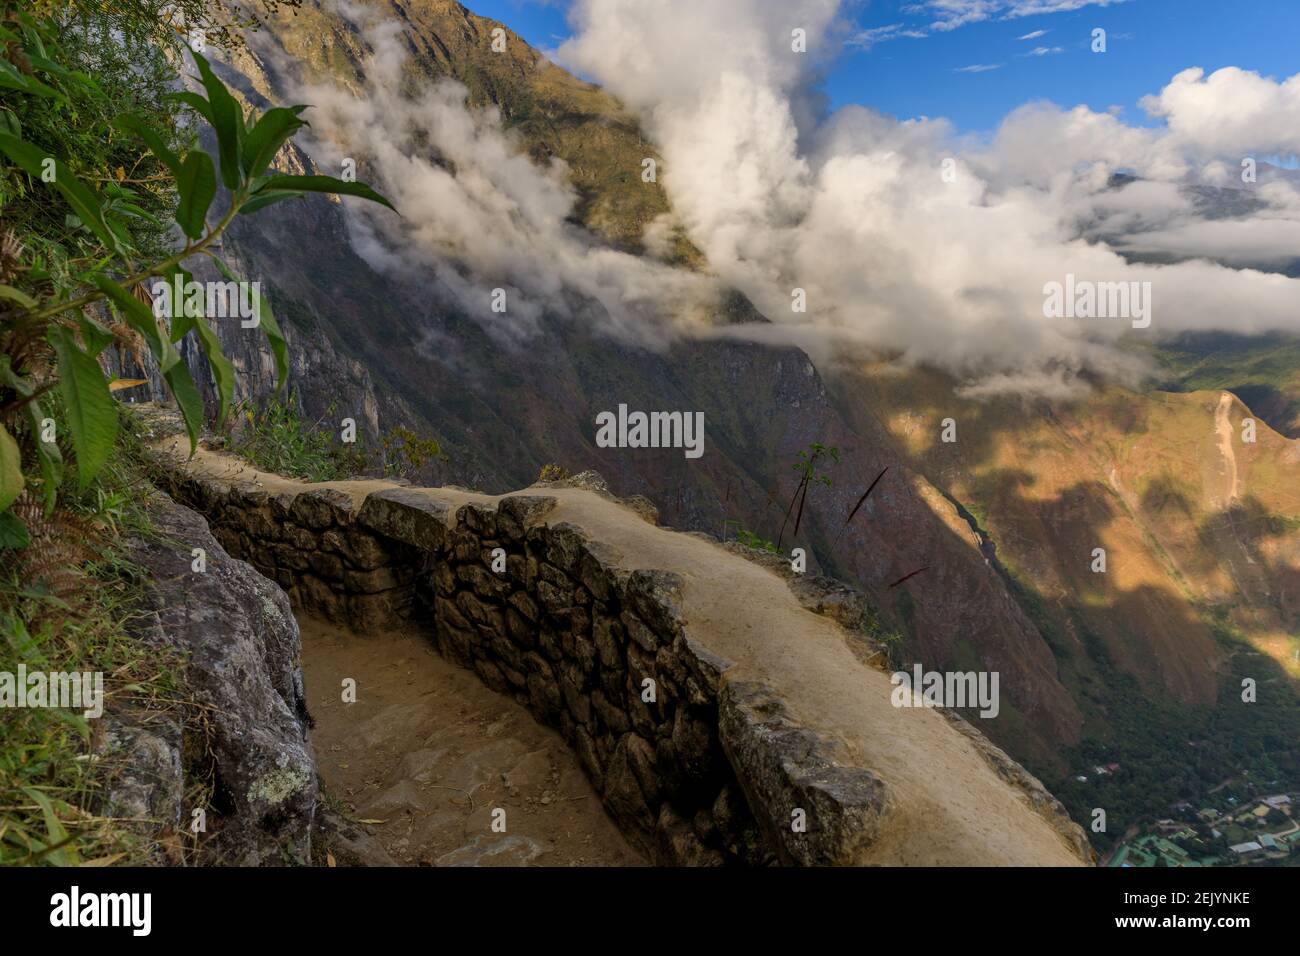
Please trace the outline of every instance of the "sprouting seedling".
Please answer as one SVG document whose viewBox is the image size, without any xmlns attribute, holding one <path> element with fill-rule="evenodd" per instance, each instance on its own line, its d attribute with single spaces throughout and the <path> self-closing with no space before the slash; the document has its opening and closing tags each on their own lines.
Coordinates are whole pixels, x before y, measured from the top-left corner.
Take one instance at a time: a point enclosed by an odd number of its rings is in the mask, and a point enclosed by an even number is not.
<svg viewBox="0 0 1300 956">
<path fill-rule="evenodd" d="M 836 541 L 848 527 L 856 514 L 861 508 L 874 489 L 888 471 L 890 466 L 886 466 L 877 476 L 858 500 L 846 519 L 845 523 L 836 537 Z"/>
<path fill-rule="evenodd" d="M 809 486 L 815 482 L 831 488 L 833 480 L 827 475 L 819 473 L 818 464 L 828 458 L 834 463 L 839 463 L 839 452 L 837 447 L 829 447 L 815 441 L 805 450 L 800 451 L 793 469 L 801 475 L 789 505 L 777 541 L 777 548 L 780 549 L 787 524 L 797 501 L 799 506 L 795 516 L 794 535 L 798 534 Z"/>
</svg>

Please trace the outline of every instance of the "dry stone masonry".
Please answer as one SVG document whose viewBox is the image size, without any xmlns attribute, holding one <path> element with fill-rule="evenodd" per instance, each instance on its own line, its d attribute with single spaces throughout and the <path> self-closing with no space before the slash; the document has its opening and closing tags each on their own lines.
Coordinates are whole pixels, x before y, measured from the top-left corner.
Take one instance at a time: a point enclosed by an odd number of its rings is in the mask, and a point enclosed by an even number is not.
<svg viewBox="0 0 1300 956">
<path fill-rule="evenodd" d="M 541 721 L 558 729 L 574 750 L 610 813 L 629 839 L 656 862 L 680 865 L 851 864 L 888 822 L 894 804 L 886 784 L 867 769 L 841 765 L 834 743 L 796 721 L 764 681 L 727 679 L 731 665 L 694 640 L 682 608 L 682 578 L 668 570 L 623 568 L 616 550 L 566 522 L 549 520 L 557 502 L 541 489 L 488 501 L 463 502 L 434 490 L 387 486 L 360 497 L 339 488 L 291 485 L 278 492 L 252 482 L 224 481 L 173 464 L 168 471 L 171 494 L 208 515 L 215 536 L 231 554 L 244 558 L 283 587 L 294 604 L 364 633 L 379 628 L 425 626 L 443 655 L 476 672 L 486 685 L 521 702 Z M 653 509 L 634 501 L 628 504 L 653 523 Z"/>
</svg>

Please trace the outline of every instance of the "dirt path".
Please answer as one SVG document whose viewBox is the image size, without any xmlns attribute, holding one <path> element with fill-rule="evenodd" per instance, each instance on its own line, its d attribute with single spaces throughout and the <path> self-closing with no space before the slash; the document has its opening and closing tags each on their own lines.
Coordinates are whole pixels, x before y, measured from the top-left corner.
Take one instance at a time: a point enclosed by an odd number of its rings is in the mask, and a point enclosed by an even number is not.
<svg viewBox="0 0 1300 956">
<path fill-rule="evenodd" d="M 466 866 L 618 866 L 643 864 L 608 817 L 573 755 L 558 734 L 536 723 L 529 713 L 512 700 L 487 689 L 474 674 L 441 659 L 422 636 L 384 633 L 360 637 L 313 617 L 300 615 L 308 705 L 316 723 L 311 737 L 328 795 L 342 801 L 352 818 L 371 821 L 377 839 L 396 862 L 413 865 Z M 342 680 L 356 680 L 356 703 L 342 702 Z M 498 808 L 505 810 L 505 832 L 492 831 L 492 813 Z"/>
<path fill-rule="evenodd" d="M 555 497 L 559 505 L 546 520 L 570 522 L 621 552 L 623 568 L 670 569 L 684 576 L 684 612 L 693 638 L 735 664 L 731 678 L 758 677 L 768 682 L 802 723 L 841 741 L 848 759 L 881 775 L 896 796 L 897 809 L 883 834 L 857 863 L 877 865 L 1031 865 L 1082 866 L 1062 835 L 1031 807 L 1025 794 L 1002 779 L 972 744 L 933 709 L 892 707 L 890 676 L 861 663 L 849 648 L 841 629 L 829 619 L 805 610 L 779 576 L 708 541 L 651 525 L 623 505 L 585 490 L 548 487 L 533 492 Z M 224 480 L 254 481 L 267 491 L 302 491 L 308 484 L 261 472 L 230 456 L 201 448 L 187 468 Z M 443 488 L 406 490 L 452 504 L 496 501 L 499 497 Z M 359 505 L 371 491 L 392 486 L 383 480 L 316 484 L 348 492 Z"/>
<path fill-rule="evenodd" d="M 760 676 L 773 686 L 803 722 L 841 740 L 852 759 L 882 775 L 897 796 L 897 813 L 860 865 L 1080 865 L 1059 834 L 1027 806 L 1023 796 L 1000 779 L 973 746 L 932 709 L 896 709 L 890 702 L 891 684 L 886 674 L 863 665 L 851 651 L 840 629 L 831 620 L 805 611 L 783 581 L 772 572 L 726 552 L 711 542 L 654 528 L 623 507 L 590 494 L 566 489 L 547 489 L 561 501 L 548 520 L 573 522 L 603 542 L 617 542 L 627 567 L 670 568 L 685 577 L 685 609 L 692 635 L 738 666 L 734 676 Z"/>
<path fill-rule="evenodd" d="M 1233 443 L 1234 433 L 1229 414 L 1233 405 L 1234 398 L 1231 393 L 1222 392 L 1215 413 L 1215 428 L 1219 441 L 1219 446 L 1228 476 L 1227 495 L 1221 506 L 1224 509 L 1241 498 L 1241 486 Z"/>
</svg>

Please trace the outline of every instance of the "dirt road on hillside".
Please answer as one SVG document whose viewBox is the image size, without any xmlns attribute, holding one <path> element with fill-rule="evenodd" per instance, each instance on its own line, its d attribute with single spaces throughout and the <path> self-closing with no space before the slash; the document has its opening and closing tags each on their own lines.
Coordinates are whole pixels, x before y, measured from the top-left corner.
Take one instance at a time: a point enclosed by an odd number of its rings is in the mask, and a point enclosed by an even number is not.
<svg viewBox="0 0 1300 956">
<path fill-rule="evenodd" d="M 1237 464 L 1234 445 L 1234 430 L 1229 416 L 1234 402 L 1234 396 L 1228 392 L 1222 392 L 1215 413 L 1215 428 L 1227 476 L 1225 499 L 1219 507 L 1226 508 L 1240 499 L 1242 491 Z"/>
</svg>

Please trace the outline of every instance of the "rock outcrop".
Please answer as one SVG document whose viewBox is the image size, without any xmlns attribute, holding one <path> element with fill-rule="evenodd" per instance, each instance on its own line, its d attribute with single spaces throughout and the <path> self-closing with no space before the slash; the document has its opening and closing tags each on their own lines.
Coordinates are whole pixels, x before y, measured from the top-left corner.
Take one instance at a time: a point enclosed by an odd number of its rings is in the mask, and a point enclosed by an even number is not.
<svg viewBox="0 0 1300 956">
<path fill-rule="evenodd" d="M 194 808 L 205 812 L 201 862 L 236 865 L 276 865 L 308 862 L 318 792 L 315 765 L 310 746 L 300 663 L 298 627 L 284 592 L 246 563 L 230 556 L 212 536 L 202 516 L 155 492 L 147 506 L 153 533 L 130 542 L 130 560 L 146 574 L 144 605 L 136 637 L 146 646 L 180 659 L 186 694 L 202 715 L 202 754 L 186 754 L 184 729 L 180 721 L 151 719 L 130 711 L 109 711 L 100 760 L 107 773 L 104 796 L 105 812 L 116 817 L 145 821 L 161 848 L 159 862 L 168 862 L 164 835 L 189 830 Z M 205 806 L 185 807 L 182 799 L 190 781 L 210 778 L 212 793 Z"/>
</svg>

